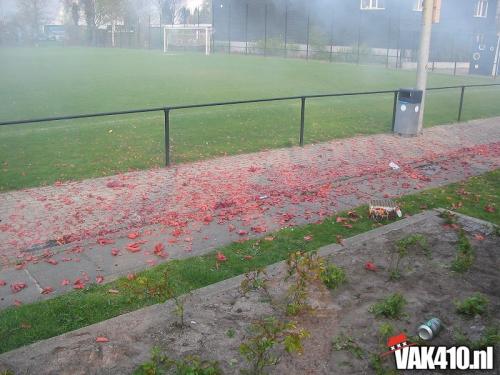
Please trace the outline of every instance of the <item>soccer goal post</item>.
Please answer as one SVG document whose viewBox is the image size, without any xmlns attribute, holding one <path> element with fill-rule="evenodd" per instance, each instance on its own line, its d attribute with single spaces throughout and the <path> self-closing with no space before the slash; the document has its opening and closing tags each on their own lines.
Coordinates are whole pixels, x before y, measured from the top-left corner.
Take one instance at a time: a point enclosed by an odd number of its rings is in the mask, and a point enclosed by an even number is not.
<svg viewBox="0 0 500 375">
<path fill-rule="evenodd" d="M 206 55 L 209 55 L 211 51 L 212 25 L 210 24 L 205 24 L 195 25 L 187 24 L 185 25 L 168 25 L 164 26 L 164 52 L 168 52 L 172 50 L 186 49 L 189 48 L 193 49 L 204 50 Z"/>
</svg>

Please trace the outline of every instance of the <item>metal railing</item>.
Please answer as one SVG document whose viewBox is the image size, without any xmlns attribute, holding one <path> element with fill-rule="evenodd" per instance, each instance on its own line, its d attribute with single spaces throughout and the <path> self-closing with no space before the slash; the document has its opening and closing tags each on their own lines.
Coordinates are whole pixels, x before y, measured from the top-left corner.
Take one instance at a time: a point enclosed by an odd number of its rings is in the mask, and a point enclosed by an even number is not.
<svg viewBox="0 0 500 375">
<path fill-rule="evenodd" d="M 299 135 L 299 146 L 304 146 L 305 117 L 306 99 L 328 98 L 333 97 L 374 95 L 383 94 L 394 94 L 393 110 L 392 117 L 392 130 L 394 128 L 399 90 L 379 90 L 373 91 L 306 95 L 245 100 L 220 102 L 200 104 L 178 105 L 152 108 L 110 112 L 105 112 L 86 114 L 50 117 L 22 120 L 4 121 L 0 122 L 0 126 L 15 125 L 77 119 L 99 117 L 133 114 L 153 112 L 164 112 L 164 118 L 165 165 L 169 166 L 171 162 L 170 153 L 170 112 L 175 110 L 223 106 L 245 104 L 295 100 L 300 100 L 301 106 L 300 126 Z M 449 86 L 427 88 L 428 91 L 455 89 L 460 89 L 460 95 L 457 121 L 460 122 L 462 117 L 464 97 L 466 88 L 500 86 L 500 83 L 493 83 L 489 84 L 480 84 Z"/>
</svg>

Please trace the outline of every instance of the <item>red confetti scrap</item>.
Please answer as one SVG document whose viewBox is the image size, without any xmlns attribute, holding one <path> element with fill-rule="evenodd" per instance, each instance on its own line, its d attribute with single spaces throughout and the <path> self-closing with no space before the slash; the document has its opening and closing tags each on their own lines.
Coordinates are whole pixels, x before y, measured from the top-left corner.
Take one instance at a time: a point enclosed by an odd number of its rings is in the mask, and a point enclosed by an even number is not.
<svg viewBox="0 0 500 375">
<path fill-rule="evenodd" d="M 227 261 L 227 257 L 221 252 L 217 252 L 216 256 L 216 260 L 219 262 L 223 262 Z"/>
<path fill-rule="evenodd" d="M 21 291 L 22 290 L 27 287 L 27 284 L 23 282 L 17 282 L 10 285 L 10 286 L 12 293 L 17 293 Z"/>
<path fill-rule="evenodd" d="M 128 245 L 127 245 L 126 249 L 131 252 L 134 253 L 139 252 L 141 250 L 140 245 L 139 243 L 132 243 Z"/>
<path fill-rule="evenodd" d="M 97 241 L 98 244 L 101 245 L 114 244 L 115 241 L 110 239 L 102 238 L 98 238 Z"/>
<path fill-rule="evenodd" d="M 377 268 L 375 264 L 371 262 L 366 262 L 364 268 L 367 270 L 375 272 L 377 271 Z"/>
<path fill-rule="evenodd" d="M 46 295 L 52 293 L 54 291 L 52 287 L 48 286 L 48 287 L 43 288 L 41 292 L 41 294 Z"/>
</svg>

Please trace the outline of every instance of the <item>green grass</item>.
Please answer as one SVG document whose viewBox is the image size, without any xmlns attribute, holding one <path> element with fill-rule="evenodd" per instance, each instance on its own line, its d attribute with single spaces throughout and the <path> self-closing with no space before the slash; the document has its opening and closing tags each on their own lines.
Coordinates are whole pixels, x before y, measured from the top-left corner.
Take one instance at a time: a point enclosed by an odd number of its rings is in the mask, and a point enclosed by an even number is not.
<svg viewBox="0 0 500 375">
<path fill-rule="evenodd" d="M 8 120 L 171 105 L 306 94 L 388 89 L 415 85 L 415 72 L 390 70 L 382 67 L 253 56 L 213 55 L 209 57 L 188 54 L 166 55 L 157 51 L 79 48 L 2 48 L 0 52 L 2 67 L 0 71 L 0 121 Z M 164 158 L 163 141 L 163 113 L 142 114 L 1 127 L 0 132 L 0 190 L 9 190 L 54 183 L 58 180 L 80 179 L 113 174 L 124 171 L 162 166 Z M 173 162 L 186 162 L 212 157 L 297 145 L 301 105 L 297 101 L 266 103 L 176 111 L 171 114 L 171 138 Z M 384 95 L 307 100 L 305 142 L 310 143 L 359 134 L 389 132 L 392 112 L 392 94 Z M 473 88 L 466 91 L 463 120 L 500 115 L 500 88 Z M 427 104 L 427 126 L 455 121 L 458 109 L 459 90 L 430 92 Z M 435 86 L 492 82 L 483 77 L 458 77 L 430 74 L 430 85 Z"/>
<path fill-rule="evenodd" d="M 481 315 L 486 313 L 489 302 L 487 298 L 479 293 L 477 293 L 472 296 L 461 301 L 455 302 L 456 311 L 457 313 L 465 316 L 469 318 L 473 318 L 477 315 Z"/>
<path fill-rule="evenodd" d="M 286 259 L 290 253 L 299 250 L 310 251 L 337 241 L 337 236 L 345 238 L 370 230 L 376 225 L 366 217 L 368 207 L 359 207 L 356 211 L 361 218 L 352 223 L 353 227 L 349 228 L 336 224 L 335 217 L 326 219 L 322 223 L 284 229 L 272 234 L 266 234 L 273 237 L 272 241 L 261 239 L 232 244 L 215 250 L 207 255 L 172 261 L 141 272 L 135 280 L 131 281 L 124 278 L 105 285 L 94 285 L 82 291 L 74 291 L 49 300 L 7 309 L 0 311 L 0 352 L 5 352 L 36 341 L 54 336 L 95 323 L 153 304 L 164 301 L 161 291 L 163 273 L 167 268 L 177 295 Z M 500 225 L 500 219 L 496 212 L 484 212 L 482 202 L 467 198 L 471 196 L 480 196 L 490 204 L 499 205 L 498 188 L 500 180 L 500 170 L 472 178 L 465 182 L 404 197 L 399 201 L 404 213 L 414 214 L 425 208 L 443 207 L 448 209 L 460 198 L 463 202 L 460 212 L 492 221 Z M 228 259 L 217 270 L 215 256 L 217 251 L 223 252 Z M 459 193 L 464 191 L 472 193 L 465 199 Z M 109 294 L 110 289 L 117 289 L 119 294 Z M 245 255 L 251 255 L 252 259 L 245 259 Z"/>
<path fill-rule="evenodd" d="M 408 303 L 402 295 L 398 293 L 395 293 L 390 295 L 386 298 L 376 303 L 370 307 L 369 311 L 378 317 L 383 317 L 393 319 L 397 319 L 401 318 L 404 314 L 404 306 Z"/>
</svg>

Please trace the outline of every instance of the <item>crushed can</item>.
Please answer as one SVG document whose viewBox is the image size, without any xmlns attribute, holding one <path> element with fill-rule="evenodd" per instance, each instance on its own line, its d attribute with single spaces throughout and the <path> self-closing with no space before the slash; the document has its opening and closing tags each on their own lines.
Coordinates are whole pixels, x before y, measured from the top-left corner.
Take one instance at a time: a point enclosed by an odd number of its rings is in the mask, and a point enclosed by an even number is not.
<svg viewBox="0 0 500 375">
<path fill-rule="evenodd" d="M 442 327 L 442 323 L 440 319 L 438 318 L 433 318 L 418 327 L 418 335 L 421 339 L 426 341 L 431 340 L 436 336 L 441 329 Z"/>
</svg>

